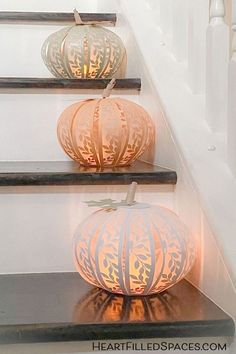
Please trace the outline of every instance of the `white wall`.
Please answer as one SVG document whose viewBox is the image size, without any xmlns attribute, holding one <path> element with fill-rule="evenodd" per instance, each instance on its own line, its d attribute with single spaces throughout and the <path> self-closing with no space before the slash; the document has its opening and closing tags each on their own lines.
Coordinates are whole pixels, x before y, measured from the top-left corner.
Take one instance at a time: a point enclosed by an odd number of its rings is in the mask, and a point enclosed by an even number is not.
<svg viewBox="0 0 236 354">
<path fill-rule="evenodd" d="M 84 12 L 97 12 L 98 0 L 65 0 L 67 1 L 61 0 L 54 1 L 46 0 L 20 0 L 22 1 L 14 0 L 1 0 L 0 7 L 0 11 L 31 11 L 35 12 L 40 11 L 66 12 L 70 12 L 76 7 L 79 11 Z"/>
</svg>

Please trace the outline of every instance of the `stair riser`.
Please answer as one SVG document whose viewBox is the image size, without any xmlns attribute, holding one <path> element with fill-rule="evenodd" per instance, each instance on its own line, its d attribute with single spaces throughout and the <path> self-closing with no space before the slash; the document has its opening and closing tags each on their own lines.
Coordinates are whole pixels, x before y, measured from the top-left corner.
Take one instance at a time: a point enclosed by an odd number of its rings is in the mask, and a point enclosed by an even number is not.
<svg viewBox="0 0 236 354">
<path fill-rule="evenodd" d="M 1 197 L 0 200 L 1 230 L 0 247 L 0 270 L 2 274 L 7 273 L 27 273 L 69 271 L 75 271 L 73 262 L 72 251 L 72 238 L 78 224 L 87 216 L 98 209 L 87 207 L 84 201 L 105 199 L 110 197 L 115 200 L 120 200 L 124 199 L 127 190 L 126 186 L 94 186 L 89 186 L 71 187 L 36 187 L 0 188 Z M 156 204 L 160 204 L 173 209 L 173 186 L 139 186 L 136 200 Z"/>
</svg>

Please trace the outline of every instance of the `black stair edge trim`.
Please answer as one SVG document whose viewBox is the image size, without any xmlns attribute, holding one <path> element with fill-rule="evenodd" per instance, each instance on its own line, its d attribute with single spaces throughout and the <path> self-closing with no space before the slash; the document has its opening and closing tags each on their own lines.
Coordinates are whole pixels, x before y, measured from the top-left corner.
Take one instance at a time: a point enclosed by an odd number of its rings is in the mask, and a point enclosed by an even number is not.
<svg viewBox="0 0 236 354">
<path fill-rule="evenodd" d="M 34 162 L 0 162 L 0 187 L 17 186 L 61 186 L 84 185 L 127 185 L 135 181 L 140 184 L 149 185 L 175 185 L 177 182 L 177 175 L 175 171 L 148 164 L 137 160 L 132 166 L 124 168 L 102 169 L 78 167 L 80 166 L 73 162 L 35 162 L 35 166 L 33 171 L 27 170 L 27 166 L 34 165 Z M 8 166 L 11 166 L 9 173 Z M 51 167 L 55 169 L 52 172 Z"/>
<path fill-rule="evenodd" d="M 107 85 L 111 79 L 68 79 L 46 78 L 27 78 L 5 77 L 0 77 L 0 89 L 57 89 L 68 90 L 72 89 L 77 90 L 89 90 L 93 89 L 101 90 L 105 89 Z M 141 78 L 127 78 L 125 79 L 117 79 L 114 89 L 121 90 L 130 90 L 141 91 Z"/>
<path fill-rule="evenodd" d="M 74 14 L 72 13 L 43 12 L 18 12 L 0 11 L 0 24 L 8 23 L 17 24 L 23 24 L 27 23 L 34 24 L 41 24 L 39 23 L 48 24 L 63 24 L 61 25 L 70 24 L 75 24 Z M 98 24 L 106 26 L 116 26 L 117 17 L 116 13 L 80 13 L 81 18 L 84 23 L 89 24 Z"/>
<path fill-rule="evenodd" d="M 116 340 L 152 338 L 173 338 L 210 338 L 225 337 L 230 338 L 235 336 L 235 325 L 233 319 L 228 319 L 213 321 L 202 321 L 184 322 L 178 324 L 178 328 L 171 322 L 150 323 L 146 326 L 141 323 L 118 324 L 114 323 L 110 324 L 80 324 L 76 325 L 71 323 L 54 324 L 24 325 L 0 326 L 0 344 L 38 343 L 53 342 L 91 341 L 106 340 Z"/>
</svg>

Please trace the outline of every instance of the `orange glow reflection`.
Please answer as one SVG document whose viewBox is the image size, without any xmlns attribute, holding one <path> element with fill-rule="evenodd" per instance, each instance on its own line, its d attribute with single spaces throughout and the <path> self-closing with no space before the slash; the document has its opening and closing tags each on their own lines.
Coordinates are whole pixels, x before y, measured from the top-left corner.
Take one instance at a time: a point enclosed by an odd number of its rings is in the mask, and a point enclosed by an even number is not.
<svg viewBox="0 0 236 354">
<path fill-rule="evenodd" d="M 100 322 L 104 323 L 115 322 L 122 322 L 126 321 L 131 322 L 160 321 L 165 320 L 168 318 L 177 319 L 181 314 L 181 305 L 177 297 L 167 292 L 159 295 L 154 295 L 147 297 L 135 297 L 131 298 L 118 295 L 114 295 L 98 288 L 94 288 L 77 304 L 74 313 L 74 322 L 87 322 L 92 321 L 96 323 Z"/>
</svg>

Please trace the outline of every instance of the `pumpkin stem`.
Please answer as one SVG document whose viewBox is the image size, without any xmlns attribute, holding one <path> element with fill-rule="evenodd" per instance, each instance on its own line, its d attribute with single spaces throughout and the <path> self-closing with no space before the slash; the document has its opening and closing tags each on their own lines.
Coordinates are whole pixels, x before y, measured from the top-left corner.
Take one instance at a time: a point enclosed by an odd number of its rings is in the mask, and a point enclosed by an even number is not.
<svg viewBox="0 0 236 354">
<path fill-rule="evenodd" d="M 126 204 L 129 205 L 133 205 L 135 201 L 134 198 L 135 200 L 135 195 L 137 187 L 138 186 L 137 182 L 132 182 L 132 183 L 129 187 L 126 199 Z"/>
<path fill-rule="evenodd" d="M 76 24 L 77 25 L 82 25 L 83 23 L 83 22 L 79 13 L 76 8 L 72 11 L 74 12 L 74 16 Z"/>
<path fill-rule="evenodd" d="M 103 98 L 108 98 L 110 96 L 112 91 L 116 84 L 116 80 L 114 77 L 108 84 L 106 88 L 104 89 L 103 94 Z"/>
</svg>

